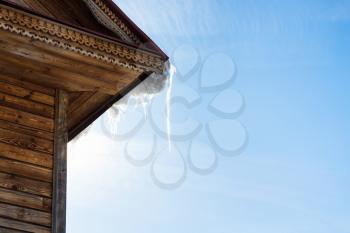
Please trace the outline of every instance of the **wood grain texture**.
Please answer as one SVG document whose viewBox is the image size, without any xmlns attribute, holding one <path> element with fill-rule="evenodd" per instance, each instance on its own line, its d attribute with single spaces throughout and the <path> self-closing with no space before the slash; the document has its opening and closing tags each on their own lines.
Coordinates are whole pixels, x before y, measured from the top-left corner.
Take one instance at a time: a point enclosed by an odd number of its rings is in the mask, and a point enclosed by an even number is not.
<svg viewBox="0 0 350 233">
<path fill-rule="evenodd" d="M 7 159 L 0 157 L 0 171 L 3 172 L 12 174 L 24 177 L 41 181 L 50 182 L 52 182 L 52 170 L 50 169 L 45 168 L 36 166 L 30 164 L 24 163 L 18 161 Z"/>
<path fill-rule="evenodd" d="M 25 89 L 25 90 L 29 90 L 30 92 L 34 92 L 38 93 L 45 94 L 45 96 L 50 96 L 50 103 L 47 103 L 47 104 L 52 106 L 54 104 L 54 100 L 55 90 L 51 88 L 45 87 L 29 82 L 28 82 L 21 76 L 12 76 L 8 74 L 4 73 L 0 73 L 0 78 L 1 82 L 11 84 L 15 86 L 21 87 Z M 1 71 L 1 67 L 0 69 Z"/>
<path fill-rule="evenodd" d="M 91 57 L 83 56 L 77 53 L 72 52 L 68 50 L 61 49 L 57 49 L 57 48 L 38 41 L 34 41 L 29 38 L 25 37 L 19 37 L 10 33 L 4 31 L 0 31 L 0 38 L 9 38 L 5 40 L 6 41 L 14 41 L 11 43 L 15 43 L 16 47 L 21 47 L 12 52 L 12 48 L 8 49 L 5 45 L 4 51 L 15 54 L 20 51 L 21 54 L 28 53 L 27 55 L 30 59 L 31 52 L 35 53 L 38 52 L 44 54 L 45 59 L 49 58 L 50 54 L 54 57 L 51 61 L 52 62 L 60 63 L 55 65 L 68 70 L 72 69 L 76 72 L 86 75 L 90 77 L 94 77 L 99 79 L 102 78 L 107 81 L 118 81 L 120 80 L 128 84 L 132 80 L 138 77 L 140 74 L 139 72 L 118 66 L 109 64 Z M 22 80 L 27 80 L 20 72 L 16 73 L 6 73 L 6 69 L 1 69 L 5 67 L 0 67 L 0 71 L 4 72 L 9 75 L 12 74 L 18 74 L 13 77 L 18 77 Z M 21 48 L 25 45 L 30 46 L 31 50 L 26 50 L 25 53 Z M 34 55 L 36 58 L 34 59 L 44 59 Z M 1 47 L 1 41 L 4 41 L 0 39 L 0 49 Z M 103 77 L 95 77 L 98 75 Z"/>
<path fill-rule="evenodd" d="M 86 5 L 83 1 L 61 0 L 53 0 L 49 1 L 45 0 L 13 0 L 15 4 L 28 8 L 34 11 L 44 15 L 82 27 L 104 34 L 108 36 L 119 38 L 119 36 L 113 33 L 98 23 L 90 12 Z"/>
<path fill-rule="evenodd" d="M 4 106 L 0 106 L 0 119 L 2 120 L 11 122 L 41 130 L 47 131 L 49 132 L 53 132 L 54 128 L 54 124 L 53 119 L 51 119 L 43 117 L 33 114 L 21 111 L 16 109 L 10 108 Z"/>
<path fill-rule="evenodd" d="M 53 106 L 54 102 L 54 97 L 51 96 L 46 94 L 16 85 L 12 84 L 15 83 L 12 78 L 9 78 L 9 75 L 4 74 L 0 73 L 0 91 L 4 93 L 10 94 L 14 96 L 20 97 L 25 99 L 34 101 L 36 102 Z M 31 86 L 26 83 L 28 82 L 23 82 L 19 84 L 22 85 L 26 85 Z M 5 81 L 9 81 L 8 83 Z M 38 88 L 34 88 L 32 89 L 36 89 Z M 5 69 L 4 66 L 3 69 Z"/>
<path fill-rule="evenodd" d="M 9 52 L 5 52 L 0 49 L 0 55 L 2 59 L 0 63 L 1 64 L 5 65 L 4 69 L 12 68 L 12 70 L 18 69 L 22 70 L 26 72 L 26 76 L 34 80 L 34 76 L 37 76 L 36 80 L 38 81 L 38 77 L 40 77 L 40 82 L 43 84 L 55 86 L 59 88 L 66 89 L 70 90 L 70 89 L 74 88 L 79 91 L 86 90 L 91 90 L 100 91 L 111 95 L 115 94 L 119 85 L 89 77 L 77 73 L 48 64 L 42 62 L 34 61 L 31 57 L 31 59 L 14 55 Z"/>
<path fill-rule="evenodd" d="M 50 226 L 51 224 L 51 215 L 52 214 L 41 211 L 15 206 L 3 203 L 0 203 L 0 216 L 31 223 L 32 223 L 45 226 Z"/>
<path fill-rule="evenodd" d="M 2 72 L 5 68 L 0 65 L 0 183 L 0 232 L 8 232 L 12 231 L 16 232 L 51 232 L 52 194 L 52 178 L 54 143 L 54 120 L 55 114 L 54 101 L 55 97 L 51 89 L 40 85 L 29 82 L 25 79 Z M 18 68 L 16 72 L 24 72 Z M 0 64 L 3 60 L 4 59 L 0 59 Z"/>
<path fill-rule="evenodd" d="M 13 204 L 17 206 L 21 206 L 39 210 L 50 213 L 51 211 L 51 199 L 34 195 L 24 193 L 17 191 L 8 190 L 3 188 L 0 188 L 0 202 L 9 204 Z"/>
<path fill-rule="evenodd" d="M 36 195 L 51 198 L 52 196 L 52 185 L 51 183 L 43 182 L 26 178 L 14 175 L 15 174 L 9 174 L 1 172 L 0 173 L 0 187 L 10 190 L 18 191 L 22 192 Z"/>
<path fill-rule="evenodd" d="M 124 73 L 117 70 L 111 71 L 94 66 L 89 65 L 81 61 L 77 61 L 70 59 L 65 58 L 62 56 L 53 53 L 47 50 L 41 46 L 40 47 L 31 43 L 30 44 L 22 43 L 22 40 L 17 37 L 4 35 L 0 40 L 0 49 L 8 51 L 10 53 L 19 57 L 28 58 L 42 64 L 49 65 L 54 67 L 59 68 L 78 74 L 88 77 L 90 79 L 94 79 L 98 80 L 103 81 L 112 85 L 118 82 L 124 82 L 128 83 L 127 77 L 123 77 Z M 20 42 L 21 46 L 17 46 Z"/>
<path fill-rule="evenodd" d="M 54 112 L 54 111 L 53 107 L 44 104 L 36 103 L 32 101 L 21 98 L 3 93 L 0 92 L 0 102 L 3 106 L 7 106 L 38 115 L 50 118 L 53 118 Z"/>
<path fill-rule="evenodd" d="M 28 223 L 23 222 L 15 220 L 2 217 L 0 217 L 0 226 L 16 230 L 18 230 L 26 232 L 39 233 L 51 233 L 51 231 L 49 227 L 46 227 Z"/>
<path fill-rule="evenodd" d="M 82 105 L 87 104 L 90 98 L 94 95 L 95 95 L 95 92 L 80 92 L 80 95 L 73 100 L 69 102 L 68 112 L 68 116 L 69 115 L 73 112 L 79 109 Z"/>
<path fill-rule="evenodd" d="M 84 100 L 80 99 L 75 100 L 79 102 L 81 101 L 82 103 L 79 107 L 75 107 L 75 110 L 73 107 L 76 103 L 72 103 L 72 108 L 69 109 L 68 116 L 69 120 L 68 122 L 68 126 L 69 130 L 73 128 L 76 125 L 80 123 L 82 119 L 84 119 L 92 113 L 97 108 L 107 101 L 110 97 L 110 96 L 104 94 L 99 92 L 96 92 L 91 94 L 87 93 L 84 97 Z M 91 106 L 95 106 L 92 109 Z"/>
<path fill-rule="evenodd" d="M 0 128 L 0 142 L 5 143 L 16 146 L 16 147 L 31 150 L 38 152 L 40 152 L 52 155 L 53 151 L 53 142 L 49 140 L 36 138 L 31 136 L 21 134 L 21 133 L 14 132 L 10 130 Z"/>
<path fill-rule="evenodd" d="M 7 228 L 1 227 L 0 228 L 0 233 L 26 233 L 29 231 L 21 231 Z"/>
<path fill-rule="evenodd" d="M 21 148 L 17 146 L 11 145 L 4 143 L 0 142 L 0 157 L 1 157 L 14 160 L 44 167 L 48 168 L 52 168 L 53 166 L 53 156 L 43 153 L 33 151 L 26 149 Z"/>
<path fill-rule="evenodd" d="M 35 137 L 41 139 L 46 139 L 52 141 L 53 141 L 53 133 L 40 130 L 29 127 L 6 121 L 0 120 L 0 128 L 9 130 L 13 132 L 17 132 L 22 134 L 25 135 Z"/>
<path fill-rule="evenodd" d="M 53 176 L 53 194 L 52 201 L 53 199 L 52 210 L 52 233 L 62 233 L 66 232 L 66 202 L 67 180 L 67 154 L 68 132 L 67 122 L 68 100 L 68 96 L 66 92 L 61 90 L 57 90 L 56 95 L 56 100 L 55 107 L 56 111 L 55 120 L 54 163 Z"/>
</svg>

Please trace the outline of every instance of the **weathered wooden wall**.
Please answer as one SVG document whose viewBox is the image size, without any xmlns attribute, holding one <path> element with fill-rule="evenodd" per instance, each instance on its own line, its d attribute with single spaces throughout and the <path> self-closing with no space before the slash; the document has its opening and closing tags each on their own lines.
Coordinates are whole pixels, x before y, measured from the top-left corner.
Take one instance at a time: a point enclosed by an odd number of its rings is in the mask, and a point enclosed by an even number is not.
<svg viewBox="0 0 350 233">
<path fill-rule="evenodd" d="M 51 222 L 53 178 L 54 129 L 55 103 L 55 90 L 42 87 L 0 74 L 0 232 L 35 232 L 42 233 L 51 232 Z"/>
</svg>

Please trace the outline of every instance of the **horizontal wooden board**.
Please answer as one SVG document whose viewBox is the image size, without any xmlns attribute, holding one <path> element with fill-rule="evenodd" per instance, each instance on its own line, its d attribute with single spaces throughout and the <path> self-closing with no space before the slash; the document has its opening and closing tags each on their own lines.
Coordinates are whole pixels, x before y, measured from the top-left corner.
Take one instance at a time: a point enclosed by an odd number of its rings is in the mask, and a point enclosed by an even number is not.
<svg viewBox="0 0 350 233">
<path fill-rule="evenodd" d="M 54 97 L 55 93 L 55 89 L 50 88 L 39 85 L 29 82 L 26 81 L 21 78 L 8 75 L 5 73 L 1 73 L 0 71 L 0 78 L 1 82 L 4 82 L 29 90 L 33 92 L 36 92 L 48 95 L 52 97 Z"/>
<path fill-rule="evenodd" d="M 52 156 L 53 150 L 53 142 L 49 140 L 43 139 L 38 138 L 22 134 L 5 129 L 0 128 L 0 142 L 9 144 L 20 148 L 27 149 L 44 153 L 51 154 Z"/>
<path fill-rule="evenodd" d="M 21 125 L 14 123 L 6 121 L 0 120 L 0 128 L 9 130 L 20 133 L 24 135 L 32 136 L 35 137 L 45 139 L 52 141 L 53 141 L 53 133 L 36 129 L 26 126 Z"/>
<path fill-rule="evenodd" d="M 52 182 L 52 170 L 50 169 L 45 168 L 32 165 L 12 160 L 7 159 L 0 157 L 0 171 L 29 178 L 47 182 Z"/>
<path fill-rule="evenodd" d="M 52 89 L 44 87 L 24 81 L 19 78 L 14 79 L 10 76 L 3 74 L 3 67 L 0 66 L 0 183 L 0 233 L 13 231 L 22 232 L 51 232 L 52 190 L 53 146 L 54 116 L 54 98 Z"/>
<path fill-rule="evenodd" d="M 23 231 L 11 229 L 2 227 L 0 227 L 0 233 L 28 233 L 28 231 Z"/>
<path fill-rule="evenodd" d="M 22 98 L 0 92 L 0 104 L 4 106 L 7 106 L 13 108 L 19 109 L 23 111 L 27 112 L 46 117 L 51 118 L 55 117 L 54 116 L 54 108 L 45 104 L 43 104 Z"/>
<path fill-rule="evenodd" d="M 54 105 L 54 97 L 41 92 L 35 91 L 19 86 L 12 84 L 15 83 L 10 81 L 13 79 L 11 78 L 7 78 L 10 76 L 0 72 L 0 91 L 4 93 L 10 94 L 15 96 L 30 100 L 40 103 L 45 104 L 52 106 Z M 9 80 L 10 82 L 5 82 Z"/>
<path fill-rule="evenodd" d="M 3 58 L 0 62 L 1 66 L 5 66 L 3 69 L 8 71 L 11 70 L 10 73 L 16 72 L 16 70 L 21 70 L 25 71 L 25 77 L 30 81 L 34 81 L 39 82 L 46 86 L 62 89 L 69 91 L 98 90 L 107 94 L 114 95 L 117 91 L 118 87 L 118 83 L 110 83 L 99 80 L 92 78 L 86 76 L 53 66 L 52 65 L 33 61 L 33 59 L 29 59 L 24 57 L 20 57 L 13 55 L 9 52 L 3 52 L 0 48 L 0 56 Z"/>
<path fill-rule="evenodd" d="M 0 203 L 0 216 L 9 218 L 22 221 L 28 222 L 45 226 L 50 226 L 51 222 L 51 215 L 52 214 L 41 211 L 25 208 L 11 205 L 3 203 Z"/>
<path fill-rule="evenodd" d="M 51 183 L 43 182 L 26 178 L 21 177 L 11 174 L 4 173 L 0 172 L 0 187 L 16 191 L 19 191 L 31 194 L 33 194 L 51 198 L 52 196 L 52 185 Z"/>
<path fill-rule="evenodd" d="M 0 142 L 0 157 L 2 157 L 23 162 L 28 163 L 35 165 L 51 168 L 53 167 L 53 156 L 44 153 L 36 152 L 26 149 L 20 148 L 16 146 L 11 145 Z"/>
<path fill-rule="evenodd" d="M 51 229 L 48 227 L 40 226 L 28 223 L 26 223 L 19 221 L 2 217 L 0 217 L 0 226 L 18 230 L 20 230 L 25 232 L 42 233 L 51 233 Z"/>
<path fill-rule="evenodd" d="M 53 132 L 54 128 L 54 126 L 53 119 L 51 119 L 39 116 L 29 113 L 10 108 L 2 106 L 0 106 L 0 119 L 14 123 L 17 123 L 26 126 L 51 132 Z"/>
<path fill-rule="evenodd" d="M 90 79 L 94 79 L 104 81 L 113 85 L 120 82 L 126 82 L 127 83 L 131 81 L 123 77 L 124 73 L 117 70 L 111 71 L 94 66 L 83 63 L 82 60 L 78 61 L 78 62 L 53 53 L 44 49 L 43 46 L 36 46 L 31 43 L 31 44 L 22 43 L 24 38 L 20 38 L 12 36 L 8 36 L 7 37 L 5 33 L 0 39 L 0 49 L 5 50 L 17 56 L 25 58 L 29 58 L 32 60 L 68 71 L 89 77 Z M 18 46 L 19 43 L 22 46 Z"/>
<path fill-rule="evenodd" d="M 51 199 L 35 195 L 24 193 L 18 191 L 14 191 L 1 188 L 0 189 L 0 202 L 17 205 L 18 206 L 26 207 L 43 211 L 47 212 L 51 212 Z"/>
</svg>

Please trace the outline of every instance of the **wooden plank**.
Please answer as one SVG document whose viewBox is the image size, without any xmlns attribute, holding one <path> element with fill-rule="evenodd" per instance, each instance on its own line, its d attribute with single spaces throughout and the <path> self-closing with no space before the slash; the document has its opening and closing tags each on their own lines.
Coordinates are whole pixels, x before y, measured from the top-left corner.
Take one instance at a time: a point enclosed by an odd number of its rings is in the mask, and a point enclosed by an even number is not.
<svg viewBox="0 0 350 233">
<path fill-rule="evenodd" d="M 89 99 L 94 95 L 95 95 L 95 92 L 82 92 L 80 96 L 73 101 L 69 102 L 68 109 L 68 115 L 85 104 L 86 104 Z"/>
<path fill-rule="evenodd" d="M 0 157 L 0 171 L 29 178 L 47 182 L 52 182 L 52 170 L 45 168 L 32 165 L 12 160 L 7 159 Z"/>
<path fill-rule="evenodd" d="M 120 37 L 111 31 L 110 31 L 96 20 L 92 17 L 91 16 L 91 12 L 88 8 L 86 4 L 83 4 L 85 3 L 81 1 L 61 0 L 54 0 L 52 1 L 63 3 L 65 3 L 64 7 L 63 7 L 56 9 L 56 15 L 61 16 L 60 12 L 63 11 L 59 9 L 70 9 L 67 13 L 69 12 L 69 17 L 71 17 L 76 21 L 78 22 L 78 25 L 83 26 L 81 27 L 92 29 L 90 30 L 96 31 L 100 33 L 121 39 Z"/>
<path fill-rule="evenodd" d="M 63 82 L 59 79 L 53 79 L 52 74 L 46 74 L 43 70 L 39 71 L 24 66 L 19 64 L 16 65 L 4 60 L 0 60 L 0 73 L 4 73 L 4 74 L 13 76 L 17 76 L 29 82 L 40 84 L 46 87 L 54 88 L 59 87 L 65 90 L 70 91 L 95 91 L 99 88 L 93 87 L 89 87 L 85 85 L 81 85 L 80 83 L 72 82 Z"/>
<path fill-rule="evenodd" d="M 0 128 L 9 130 L 17 132 L 22 134 L 27 135 L 34 137 L 45 139 L 52 141 L 53 141 L 53 133 L 49 132 L 43 131 L 29 127 L 17 124 L 6 121 L 0 120 Z"/>
<path fill-rule="evenodd" d="M 0 128 L 0 142 L 1 142 L 16 146 L 20 150 L 21 148 L 44 153 L 52 155 L 53 151 L 53 142 L 49 140 L 37 138 L 8 130 Z M 43 154 L 36 153 L 40 157 L 44 156 L 43 155 Z M 16 149 L 12 149 L 13 152 Z M 29 155 L 30 151 L 28 151 Z"/>
<path fill-rule="evenodd" d="M 6 70 L 6 68 L 11 67 L 14 69 L 18 69 L 25 72 L 25 76 L 29 78 L 29 76 L 33 74 L 38 75 L 34 81 L 38 82 L 38 76 L 40 76 L 40 83 L 45 84 L 45 83 L 50 84 L 55 86 L 52 87 L 61 88 L 70 91 L 73 85 L 77 87 L 76 91 L 83 89 L 97 90 L 111 95 L 115 95 L 117 88 L 118 90 L 118 85 L 87 77 L 87 76 L 75 73 L 59 68 L 53 66 L 49 64 L 45 64 L 40 62 L 34 61 L 31 59 L 22 57 L 18 57 L 8 52 L 4 52 L 0 49 L 0 55 L 2 58 L 1 63 L 8 67 L 1 67 Z"/>
<path fill-rule="evenodd" d="M 1 217 L 0 218 L 0 226 L 18 230 L 19 230 L 27 232 L 44 233 L 51 233 L 51 232 L 50 228 L 36 225 L 14 220 Z"/>
<path fill-rule="evenodd" d="M 67 5 L 62 5 L 63 1 L 61 0 L 58 2 L 51 0 L 49 4 L 48 5 L 47 0 L 36 0 L 37 3 L 40 3 L 41 7 L 42 8 L 46 10 L 44 11 L 50 12 L 50 16 L 51 14 L 53 18 L 55 18 L 66 21 L 67 22 L 72 22 L 72 20 L 75 24 L 78 22 L 75 22 L 72 16 L 70 10 L 72 9 L 67 8 Z M 34 8 L 37 9 L 37 8 L 38 7 Z"/>
<path fill-rule="evenodd" d="M 11 95 L 34 101 L 52 106 L 54 105 L 54 97 L 51 96 L 43 93 L 31 90 L 29 85 L 28 82 L 23 82 L 23 81 L 19 84 L 20 85 L 19 87 L 17 82 L 14 82 L 12 77 L 11 79 L 8 74 L 0 73 L 0 91 Z M 26 88 L 22 87 L 25 83 L 28 87 Z"/>
<path fill-rule="evenodd" d="M 44 94 L 50 96 L 52 100 L 49 105 L 53 105 L 54 104 L 54 100 L 55 90 L 51 88 L 45 87 L 39 85 L 33 84 L 35 83 L 28 82 L 19 77 L 12 77 L 8 75 L 4 74 L 3 73 L 0 77 L 1 82 L 2 82 L 14 85 L 15 86 L 25 88 L 23 89 L 29 90 L 33 92 Z"/>
<path fill-rule="evenodd" d="M 51 224 L 51 214 L 49 213 L 44 212 L 16 206 L 11 205 L 3 203 L 0 203 L 0 216 L 9 218 L 22 221 L 41 225 L 46 226 L 50 226 Z"/>
<path fill-rule="evenodd" d="M 67 174 L 67 151 L 68 135 L 67 120 L 68 100 L 68 96 L 66 92 L 61 90 L 57 90 L 56 97 L 56 105 L 55 103 L 56 110 L 55 123 L 54 158 L 53 183 L 53 191 L 52 218 L 52 233 L 62 233 L 66 232 L 66 208 Z"/>
<path fill-rule="evenodd" d="M 69 70 L 72 68 L 74 70 L 86 71 L 91 77 L 95 77 L 99 74 L 103 74 L 103 76 L 109 80 L 126 82 L 124 83 L 128 84 L 139 76 L 140 72 L 135 71 L 115 65 L 109 64 L 100 60 L 67 50 L 63 49 L 58 49 L 55 47 L 39 41 L 36 41 L 26 37 L 19 37 L 11 33 L 4 31 L 0 31 L 0 38 L 9 38 L 3 40 L 3 42 L 10 41 L 16 41 L 15 46 L 18 47 L 24 48 L 23 45 L 28 45 L 29 50 L 25 53 L 24 50 L 14 50 L 17 51 L 21 51 L 22 54 L 28 53 L 29 57 L 32 51 L 38 51 L 43 54 L 50 54 L 53 56 L 53 60 L 45 55 L 45 59 L 49 60 L 52 63 L 56 63 L 63 66 L 61 68 Z M 2 49 L 11 53 L 12 48 L 8 49 L 8 44 Z M 57 59 L 61 59 L 58 62 Z"/>
<path fill-rule="evenodd" d="M 12 174 L 8 174 L 0 172 L 0 187 L 16 191 L 19 191 L 32 194 L 39 195 L 45 197 L 52 197 L 52 184 L 50 183 L 33 180 L 26 178 L 20 177 Z"/>
<path fill-rule="evenodd" d="M 78 97 L 79 99 L 79 96 L 83 93 L 85 92 L 70 92 L 69 91 L 68 96 L 69 102 L 68 100 L 69 105 L 74 102 Z"/>
<path fill-rule="evenodd" d="M 40 3 L 38 0 L 25 0 L 23 1 L 27 4 L 26 5 L 30 6 L 30 8 L 31 8 L 37 12 L 42 13 L 40 14 L 46 15 L 51 17 L 55 17 L 41 4 Z"/>
<path fill-rule="evenodd" d="M 7 228 L 1 227 L 0 228 L 0 233 L 28 233 L 28 231 L 21 231 Z"/>
<path fill-rule="evenodd" d="M 0 119 L 14 123 L 18 123 L 19 124 L 37 129 L 44 130 L 49 132 L 53 132 L 54 127 L 53 123 L 53 119 L 51 119 L 39 116 L 14 109 L 2 106 L 0 106 Z"/>
<path fill-rule="evenodd" d="M 82 104 L 71 111 L 68 112 L 68 120 L 69 118 L 68 124 L 68 128 L 70 129 L 80 122 L 81 122 L 81 120 L 87 117 L 95 110 L 105 103 L 105 102 L 111 97 L 102 93 L 96 92 L 94 94 L 90 96 L 87 100 L 84 101 L 84 104 Z"/>
<path fill-rule="evenodd" d="M 20 148 L 16 146 L 11 145 L 0 142 L 0 155 L 1 157 L 19 161 L 41 166 L 48 168 L 52 168 L 53 166 L 53 156 L 43 153 L 33 151 L 26 149 Z"/>
<path fill-rule="evenodd" d="M 131 81 L 124 78 L 122 72 L 114 71 L 113 72 L 83 63 L 82 61 L 76 61 L 65 58 L 61 56 L 45 50 L 41 47 L 36 46 L 31 43 L 21 43 L 21 38 L 10 36 L 3 36 L 0 40 L 0 49 L 5 50 L 13 54 L 17 55 L 21 57 L 29 58 L 36 61 L 59 68 L 88 77 L 94 79 L 110 83 L 110 85 L 115 85 L 116 82 Z"/>
<path fill-rule="evenodd" d="M 53 118 L 54 112 L 54 108 L 45 104 L 38 103 L 11 95 L 5 94 L 1 92 L 0 93 L 0 103 L 1 105 L 21 110 L 27 112 L 46 117 L 51 118 Z"/>
<path fill-rule="evenodd" d="M 26 207 L 43 211 L 47 212 L 51 212 L 51 199 L 30 194 L 23 193 L 21 192 L 8 190 L 6 189 L 0 188 L 0 202 L 4 203 L 11 204 L 18 206 Z"/>
</svg>

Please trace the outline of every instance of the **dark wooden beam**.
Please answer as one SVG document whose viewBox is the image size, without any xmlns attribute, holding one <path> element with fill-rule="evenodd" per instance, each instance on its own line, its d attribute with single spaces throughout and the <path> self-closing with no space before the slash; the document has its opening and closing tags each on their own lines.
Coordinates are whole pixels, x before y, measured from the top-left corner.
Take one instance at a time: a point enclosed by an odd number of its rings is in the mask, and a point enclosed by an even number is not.
<svg viewBox="0 0 350 233">
<path fill-rule="evenodd" d="M 68 137 L 67 122 L 68 100 L 68 94 L 64 91 L 58 90 L 56 91 L 55 112 L 55 122 L 54 145 L 54 157 L 53 180 L 53 188 L 52 211 L 52 233 L 66 233 L 66 207 L 67 165 L 67 147 Z"/>
</svg>

